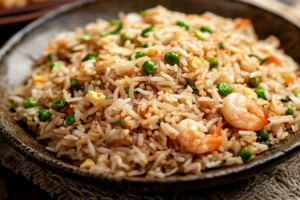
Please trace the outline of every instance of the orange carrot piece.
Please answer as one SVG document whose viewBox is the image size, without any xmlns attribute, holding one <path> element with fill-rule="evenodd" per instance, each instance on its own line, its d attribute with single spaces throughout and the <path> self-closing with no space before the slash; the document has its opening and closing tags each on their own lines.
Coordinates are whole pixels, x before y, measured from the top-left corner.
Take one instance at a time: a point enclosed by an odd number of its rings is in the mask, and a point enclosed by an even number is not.
<svg viewBox="0 0 300 200">
<path fill-rule="evenodd" d="M 238 28 L 239 28 L 250 25 L 251 23 L 252 22 L 248 19 L 241 19 L 237 21 L 236 20 L 235 27 Z"/>
<path fill-rule="evenodd" d="M 275 56 L 274 55 L 270 55 L 266 61 L 265 63 L 267 64 L 274 63 L 277 65 L 280 65 L 281 64 L 281 60 Z"/>
</svg>

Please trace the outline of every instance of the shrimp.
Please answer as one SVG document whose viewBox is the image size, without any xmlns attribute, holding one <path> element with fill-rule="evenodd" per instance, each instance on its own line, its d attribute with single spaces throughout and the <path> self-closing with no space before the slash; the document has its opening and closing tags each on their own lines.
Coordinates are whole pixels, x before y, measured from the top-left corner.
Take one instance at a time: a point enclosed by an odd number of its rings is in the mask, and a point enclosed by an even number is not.
<svg viewBox="0 0 300 200">
<path fill-rule="evenodd" d="M 253 100 L 249 99 L 243 95 L 238 93 L 232 93 L 223 99 L 223 107 L 222 109 L 223 115 L 226 121 L 231 125 L 237 128 L 243 129 L 244 130 L 255 131 L 260 130 L 268 123 L 267 118 L 267 116 L 260 105 L 259 105 Z"/>
<path fill-rule="evenodd" d="M 207 135 L 203 132 L 207 132 L 207 128 L 202 123 L 189 119 L 183 119 L 177 126 L 177 128 L 180 133 L 177 137 L 177 139 L 178 143 L 188 151 L 193 153 L 198 154 L 208 153 L 213 151 L 220 147 L 222 144 L 222 139 L 220 135 L 222 128 L 222 123 L 218 125 L 218 126 L 212 135 L 206 136 Z"/>
</svg>

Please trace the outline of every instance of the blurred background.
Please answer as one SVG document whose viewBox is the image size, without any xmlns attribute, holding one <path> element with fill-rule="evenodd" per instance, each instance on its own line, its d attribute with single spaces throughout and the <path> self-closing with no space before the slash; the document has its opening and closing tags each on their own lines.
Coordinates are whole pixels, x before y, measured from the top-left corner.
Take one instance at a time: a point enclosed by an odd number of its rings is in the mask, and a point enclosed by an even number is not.
<svg viewBox="0 0 300 200">
<path fill-rule="evenodd" d="M 86 1 L 84 0 L 0 0 L 0 49 L 10 37 L 29 23 L 38 18 L 58 8 L 59 6 L 76 1 Z M 41 199 L 46 200 L 51 199 L 50 195 L 42 191 L 38 187 L 22 176 L 14 173 L 3 167 L 0 162 L 0 200 L 7 199 L 25 200 L 28 199 Z M 283 14 L 292 21 L 300 26 L 300 0 L 239 0 L 246 2 L 251 2 L 279 14 Z M 144 0 L 148 2 L 152 0 Z"/>
</svg>

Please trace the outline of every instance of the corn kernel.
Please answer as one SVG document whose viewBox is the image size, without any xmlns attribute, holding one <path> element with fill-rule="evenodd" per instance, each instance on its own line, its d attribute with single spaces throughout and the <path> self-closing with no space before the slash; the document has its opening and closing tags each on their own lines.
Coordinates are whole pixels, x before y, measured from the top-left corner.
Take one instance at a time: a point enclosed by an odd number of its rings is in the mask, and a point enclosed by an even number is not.
<svg viewBox="0 0 300 200">
<path fill-rule="evenodd" d="M 248 98 L 252 99 L 256 99 L 257 98 L 257 94 L 251 89 L 250 88 L 246 88 L 243 90 L 243 94 Z"/>
<path fill-rule="evenodd" d="M 170 88 L 164 88 L 163 91 L 170 94 L 173 94 L 173 90 Z"/>
<path fill-rule="evenodd" d="M 95 163 L 91 158 L 90 160 L 89 158 L 85 160 L 80 166 L 80 168 L 84 169 L 88 169 L 92 167 L 92 166 L 96 164 Z"/>
<path fill-rule="evenodd" d="M 46 81 L 47 79 L 47 77 L 42 75 L 35 75 L 37 76 L 33 76 L 33 83 L 35 84 L 39 84 Z"/>
<path fill-rule="evenodd" d="M 97 106 L 101 104 L 102 102 L 106 97 L 103 93 L 99 92 L 91 91 L 89 91 L 87 97 L 90 102 L 95 106 Z"/>
<path fill-rule="evenodd" d="M 155 54 L 156 52 L 156 50 L 150 49 L 146 52 L 146 53 L 147 56 L 151 56 Z"/>
<path fill-rule="evenodd" d="M 190 57 L 189 66 L 188 67 L 190 71 L 194 71 L 201 66 L 202 62 L 196 57 L 192 57 L 191 59 Z"/>
</svg>

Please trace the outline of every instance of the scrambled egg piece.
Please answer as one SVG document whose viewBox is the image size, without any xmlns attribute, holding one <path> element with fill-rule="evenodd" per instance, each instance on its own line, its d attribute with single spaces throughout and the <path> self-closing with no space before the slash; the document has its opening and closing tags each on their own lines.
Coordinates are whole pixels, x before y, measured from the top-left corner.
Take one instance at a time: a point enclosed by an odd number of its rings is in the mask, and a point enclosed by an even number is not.
<svg viewBox="0 0 300 200">
<path fill-rule="evenodd" d="M 91 91 L 89 91 L 87 95 L 88 100 L 95 106 L 97 106 L 101 104 L 102 102 L 106 97 L 103 93 L 99 92 Z"/>
<path fill-rule="evenodd" d="M 164 88 L 163 91 L 170 94 L 173 94 L 173 90 L 170 88 Z"/>
<path fill-rule="evenodd" d="M 257 94 L 251 89 L 249 88 L 245 88 L 243 92 L 244 95 L 248 98 L 252 99 L 256 99 L 257 98 Z"/>
<path fill-rule="evenodd" d="M 85 160 L 80 166 L 80 168 L 87 169 L 91 168 L 94 164 L 95 166 L 95 162 L 91 159 L 89 159 L 89 158 Z"/>
<path fill-rule="evenodd" d="M 37 76 L 33 76 L 33 83 L 35 84 L 39 84 L 43 82 L 47 81 L 47 77 L 42 75 L 35 75 Z"/>
</svg>

